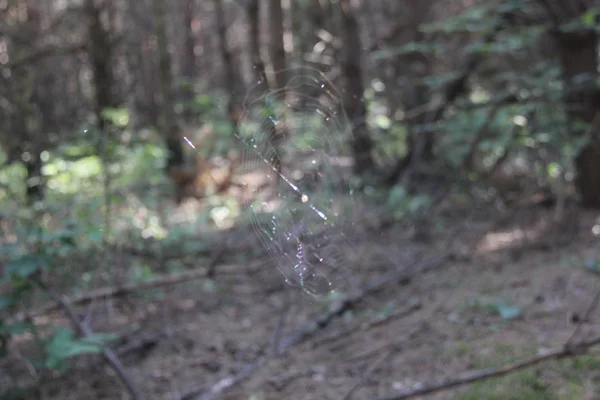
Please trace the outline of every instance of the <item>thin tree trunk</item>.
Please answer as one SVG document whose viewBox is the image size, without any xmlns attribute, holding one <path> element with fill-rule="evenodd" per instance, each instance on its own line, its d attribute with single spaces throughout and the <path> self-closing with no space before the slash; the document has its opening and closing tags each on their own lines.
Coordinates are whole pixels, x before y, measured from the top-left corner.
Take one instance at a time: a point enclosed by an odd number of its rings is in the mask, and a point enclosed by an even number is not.
<svg viewBox="0 0 600 400">
<path fill-rule="evenodd" d="M 265 70 L 265 66 L 260 53 L 260 0 L 249 0 L 247 11 L 250 29 L 249 45 L 251 58 L 253 67 L 253 78 L 254 80 L 253 84 L 260 85 L 259 90 L 265 90 L 267 87 L 267 83 Z"/>
<path fill-rule="evenodd" d="M 241 113 L 237 98 L 236 89 L 236 82 L 238 82 L 238 77 L 235 68 L 233 58 L 228 46 L 227 39 L 227 27 L 223 8 L 221 0 L 213 0 L 215 8 L 217 28 L 219 40 L 219 49 L 225 71 L 225 87 L 228 93 L 229 98 L 228 107 L 228 115 L 235 131 Z"/>
<path fill-rule="evenodd" d="M 196 57 L 195 52 L 196 41 L 194 25 L 195 15 L 196 9 L 194 0 L 186 0 L 183 6 L 183 23 L 185 28 L 185 32 L 183 44 L 182 63 L 182 73 L 185 80 L 184 86 L 181 92 L 181 99 L 185 102 L 184 111 L 184 117 L 187 123 L 192 122 L 194 114 L 191 102 L 193 101 L 195 92 L 194 89 L 194 81 L 197 75 Z"/>
<path fill-rule="evenodd" d="M 96 116 L 99 130 L 101 135 L 105 134 L 106 121 L 103 115 L 103 111 L 107 108 L 113 107 L 114 103 L 112 91 L 114 79 L 111 67 L 112 49 L 108 31 L 103 27 L 101 19 L 100 11 L 93 0 L 86 0 L 86 11 L 88 19 L 88 32 L 89 42 L 88 53 L 91 60 L 95 93 L 94 111 Z"/>
<path fill-rule="evenodd" d="M 270 50 L 270 59 L 273 71 L 273 81 L 270 86 L 278 90 L 284 90 L 286 83 L 286 75 L 285 71 L 286 65 L 286 57 L 284 45 L 284 21 L 282 4 L 282 0 L 269 0 L 269 18 Z"/>
<path fill-rule="evenodd" d="M 23 158 L 27 174 L 26 181 L 26 200 L 29 205 L 44 199 L 45 186 L 42 173 L 43 163 L 41 157 L 41 153 L 46 143 L 46 139 L 40 133 L 40 114 L 34 98 L 37 74 L 36 66 L 25 65 L 13 72 L 17 83 L 16 98 L 18 118 L 17 126 L 21 134 L 18 146 L 20 152 L 19 156 Z M 24 35 L 31 45 L 37 42 L 41 33 L 41 17 L 39 11 L 34 3 L 25 2 L 27 13 L 27 19 L 21 24 Z M 20 43 L 17 48 L 17 52 L 26 50 Z"/>
<path fill-rule="evenodd" d="M 362 49 L 358 25 L 349 0 L 340 0 L 341 20 L 341 25 L 344 47 L 343 72 L 346 80 L 345 109 L 353 129 L 352 147 L 355 160 L 355 173 L 361 174 L 373 169 L 374 163 L 372 155 L 373 143 L 369 135 L 367 123 L 367 111 L 363 100 L 364 86 L 361 63 L 362 59 Z"/>
<path fill-rule="evenodd" d="M 180 137 L 179 127 L 177 123 L 174 109 L 173 90 L 173 81 L 171 59 L 167 45 L 165 11 L 165 0 L 152 0 L 153 13 L 157 40 L 159 79 L 159 88 L 161 96 L 161 111 L 160 126 L 165 139 L 168 152 L 167 163 L 167 170 L 177 167 L 183 167 L 185 161 L 182 141 Z"/>
<path fill-rule="evenodd" d="M 597 77 L 598 56 L 597 58 L 598 38 L 596 33 L 592 30 L 585 32 L 561 32 L 557 34 L 565 87 L 578 90 L 569 90 L 565 97 L 570 126 L 575 126 L 578 121 L 592 123 L 600 107 L 600 94 L 593 84 Z M 588 132 L 573 131 L 573 136 L 581 136 L 587 134 L 589 142 L 579 153 L 575 159 L 575 164 L 577 176 L 575 182 L 582 204 L 587 207 L 600 208 L 600 130 L 593 124 Z M 583 76 L 589 77 L 590 84 L 586 85 L 576 84 L 577 80 Z"/>
<path fill-rule="evenodd" d="M 576 178 L 575 183 L 582 204 L 587 207 L 600 208 L 600 130 L 594 122 L 597 113 L 600 106 L 600 92 L 596 87 L 595 83 L 598 77 L 598 36 L 595 30 L 585 28 L 565 30 L 560 26 L 578 18 L 588 11 L 583 7 L 574 7 L 572 1 L 566 0 L 545 1 L 539 0 L 540 5 L 545 8 L 554 26 L 553 31 L 559 54 L 563 77 L 564 87 L 569 89 L 565 93 L 564 100 L 573 136 L 577 139 L 587 135 L 588 142 L 580 151 L 575 158 Z M 590 123 L 591 127 L 587 132 L 576 128 L 578 122 Z"/>
</svg>

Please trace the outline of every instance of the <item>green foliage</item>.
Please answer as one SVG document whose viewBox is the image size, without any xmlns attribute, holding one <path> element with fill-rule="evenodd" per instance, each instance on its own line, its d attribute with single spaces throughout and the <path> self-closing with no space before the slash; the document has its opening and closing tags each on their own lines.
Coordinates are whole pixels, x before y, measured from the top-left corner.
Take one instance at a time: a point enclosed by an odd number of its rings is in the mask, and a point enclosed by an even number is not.
<svg viewBox="0 0 600 400">
<path fill-rule="evenodd" d="M 375 61 L 379 61 L 388 59 L 417 52 L 423 54 L 429 54 L 437 56 L 443 54 L 445 51 L 445 47 L 435 42 L 428 43 L 420 42 L 411 42 L 402 46 L 380 50 L 371 53 L 371 58 Z"/>
<path fill-rule="evenodd" d="M 69 367 L 68 360 L 73 357 L 78 355 L 100 353 L 108 342 L 115 339 L 115 335 L 111 334 L 96 333 L 80 340 L 71 329 L 63 327 L 57 327 L 54 331 L 52 336 L 44 340 L 46 353 L 44 366 L 52 370 L 64 371 Z"/>
<path fill-rule="evenodd" d="M 413 214 L 424 209 L 431 204 L 431 200 L 429 196 L 424 194 L 413 196 L 409 195 L 404 187 L 400 185 L 395 185 L 390 191 L 387 200 L 387 206 L 390 212 L 395 219 L 399 219 Z"/>
<path fill-rule="evenodd" d="M 421 24 L 420 31 L 427 33 L 445 33 L 460 32 L 464 31 L 469 32 L 487 32 L 495 28 L 500 19 L 500 15 L 495 11 L 494 6 L 491 2 L 479 2 L 481 3 L 468 8 L 459 15 L 449 17 L 442 20 L 431 23 Z"/>
<path fill-rule="evenodd" d="M 102 117 L 109 121 L 113 125 L 120 128 L 125 128 L 129 124 L 130 118 L 130 113 L 128 109 L 120 108 L 107 108 L 102 111 Z"/>
<path fill-rule="evenodd" d="M 521 309 L 515 305 L 509 304 L 505 301 L 497 300 L 487 304 L 488 309 L 495 314 L 499 315 L 502 319 L 507 320 L 511 320 L 516 318 L 521 315 Z"/>
</svg>

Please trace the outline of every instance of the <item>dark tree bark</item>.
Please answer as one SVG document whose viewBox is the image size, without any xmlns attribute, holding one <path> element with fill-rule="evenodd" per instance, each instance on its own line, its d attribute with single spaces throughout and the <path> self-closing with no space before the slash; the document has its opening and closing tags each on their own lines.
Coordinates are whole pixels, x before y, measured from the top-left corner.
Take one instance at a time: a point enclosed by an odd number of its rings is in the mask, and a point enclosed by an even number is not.
<svg viewBox="0 0 600 400">
<path fill-rule="evenodd" d="M 285 72 L 286 64 L 286 57 L 284 45 L 284 21 L 282 5 L 282 0 L 269 0 L 269 13 L 270 59 L 274 75 L 273 77 L 273 81 L 270 86 L 278 90 L 284 90 L 286 83 L 286 76 Z"/>
<path fill-rule="evenodd" d="M 14 71 L 17 88 L 16 93 L 18 140 L 18 145 L 20 156 L 25 165 L 26 173 L 26 200 L 29 205 L 44 199 L 45 185 L 42 173 L 43 164 L 41 154 L 47 144 L 47 140 L 40 133 L 40 113 L 34 100 L 35 86 L 37 75 L 37 69 L 32 65 L 23 65 L 22 68 L 18 68 Z M 17 45 L 17 53 L 28 50 L 22 47 L 26 43 L 30 45 L 35 44 L 41 36 L 41 16 L 37 6 L 32 2 L 25 2 L 27 19 L 21 23 L 21 27 L 24 40 Z"/>
<path fill-rule="evenodd" d="M 217 28 L 219 40 L 219 49 L 225 72 L 225 87 L 228 93 L 229 98 L 228 107 L 228 116 L 235 130 L 241 114 L 239 103 L 237 99 L 236 86 L 238 79 L 232 55 L 229 49 L 227 41 L 227 27 L 223 8 L 221 0 L 213 0 L 215 8 Z"/>
<path fill-rule="evenodd" d="M 250 29 L 249 45 L 254 75 L 253 73 L 254 84 L 259 85 L 259 90 L 265 90 L 268 85 L 265 70 L 265 66 L 260 51 L 260 0 L 249 0 L 247 11 Z"/>
<path fill-rule="evenodd" d="M 344 106 L 353 130 L 352 148 L 354 153 L 355 163 L 355 170 L 356 174 L 362 174 L 373 169 L 374 163 L 372 155 L 373 143 L 369 135 L 367 123 L 367 111 L 363 100 L 364 86 L 361 63 L 362 59 L 362 49 L 358 24 L 349 0 L 340 0 L 342 32 L 344 47 L 344 55 L 342 63 L 343 74 L 346 80 L 346 85 Z"/>
<path fill-rule="evenodd" d="M 194 0 L 186 0 L 183 6 L 183 16 L 184 34 L 182 60 L 181 59 L 182 69 L 182 74 L 185 79 L 185 83 L 181 92 L 181 98 L 185 103 L 183 115 L 184 119 L 188 123 L 192 122 L 194 115 L 193 108 L 191 105 L 195 95 L 193 83 L 197 75 L 197 70 L 195 49 L 196 45 L 196 26 L 195 28 L 196 9 Z"/>
<path fill-rule="evenodd" d="M 114 85 L 114 78 L 112 70 L 112 53 L 113 51 L 109 31 L 103 26 L 101 18 L 101 9 L 96 5 L 94 0 L 87 0 L 85 4 L 86 12 L 88 20 L 88 34 L 89 40 L 88 53 L 92 64 L 93 80 L 95 92 L 94 111 L 97 119 L 98 127 L 101 135 L 106 134 L 105 129 L 108 121 L 103 116 L 103 111 L 108 108 L 115 107 L 116 103 L 112 92 Z"/>
<path fill-rule="evenodd" d="M 575 6 L 570 0 L 538 1 L 546 10 L 554 26 L 553 31 L 562 69 L 565 92 L 564 99 L 573 137 L 580 137 L 587 135 L 588 143 L 580 150 L 575 159 L 576 177 L 575 184 L 583 206 L 595 208 L 600 208 L 600 131 L 594 120 L 600 107 L 600 91 L 596 88 L 598 61 L 598 36 L 594 29 L 584 28 L 565 30 L 560 26 L 578 18 L 590 8 L 592 4 L 587 5 L 583 2 L 579 2 L 580 6 Z M 591 123 L 591 128 L 586 131 L 576 128 L 578 122 Z"/>
<path fill-rule="evenodd" d="M 152 4 L 156 34 L 158 55 L 159 83 L 161 98 L 161 114 L 160 125 L 165 139 L 168 152 L 166 168 L 169 170 L 175 167 L 183 167 L 185 162 L 183 144 L 180 136 L 179 127 L 176 120 L 173 95 L 173 78 L 171 57 L 169 53 L 167 45 L 166 20 L 165 15 L 166 9 L 164 0 L 153 0 Z"/>
<path fill-rule="evenodd" d="M 568 90 L 564 98 L 571 126 L 575 126 L 578 121 L 592 123 L 600 107 L 600 93 L 593 83 L 597 78 L 598 56 L 597 58 L 598 40 L 597 35 L 593 30 L 581 32 L 557 32 L 557 38 L 565 86 Z M 600 208 L 600 129 L 594 123 L 587 132 L 573 131 L 573 135 L 578 136 L 587 134 L 589 142 L 583 148 L 575 158 L 576 176 L 575 183 L 583 205 L 587 207 Z M 575 83 L 582 78 L 586 78 L 587 84 Z"/>
</svg>

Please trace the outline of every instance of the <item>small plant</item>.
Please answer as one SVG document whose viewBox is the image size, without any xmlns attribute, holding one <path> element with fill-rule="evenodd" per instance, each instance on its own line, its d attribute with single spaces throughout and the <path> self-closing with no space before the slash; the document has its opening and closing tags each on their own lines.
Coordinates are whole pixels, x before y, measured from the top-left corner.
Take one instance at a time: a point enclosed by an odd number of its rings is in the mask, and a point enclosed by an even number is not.
<svg viewBox="0 0 600 400">
<path fill-rule="evenodd" d="M 386 204 L 394 219 L 400 219 L 407 216 L 412 215 L 421 210 L 427 207 L 431 204 L 431 199 L 429 196 L 425 195 L 410 196 L 402 185 L 395 185 L 389 193 Z"/>
</svg>

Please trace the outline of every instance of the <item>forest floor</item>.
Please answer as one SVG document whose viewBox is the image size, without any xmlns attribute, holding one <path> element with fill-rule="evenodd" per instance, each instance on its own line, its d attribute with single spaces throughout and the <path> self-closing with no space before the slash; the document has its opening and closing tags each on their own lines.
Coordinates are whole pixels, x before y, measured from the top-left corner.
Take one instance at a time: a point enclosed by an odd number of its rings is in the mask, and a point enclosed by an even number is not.
<svg viewBox="0 0 600 400">
<path fill-rule="evenodd" d="M 251 253 L 260 244 L 248 228 L 233 228 L 214 240 L 213 250 L 190 261 L 198 271 L 214 265 L 214 275 L 94 302 L 91 327 L 98 332 L 117 332 L 120 338 L 112 345 L 148 399 L 195 399 L 211 390 L 222 393 L 220 399 L 266 400 L 270 399 L 319 400 L 376 399 L 458 376 L 464 372 L 496 367 L 537 356 L 566 344 L 585 314 L 600 285 L 593 270 L 600 260 L 599 237 L 593 234 L 599 213 L 570 209 L 563 223 L 552 223 L 553 209 L 535 205 L 525 205 L 500 211 L 493 206 L 457 211 L 423 230 L 373 222 L 352 248 L 359 257 L 354 262 L 362 287 L 349 300 L 313 298 L 284 283 L 281 275 L 265 256 L 243 264 L 234 260 L 236 254 Z M 600 388 L 600 357 L 591 352 L 582 357 L 547 362 L 500 377 L 416 398 L 449 399 L 594 399 Z M 70 373 L 49 380 L 37 396 L 41 399 L 121 399 L 127 396 L 111 370 L 97 357 L 79 357 Z M 595 337 L 600 331 L 600 318 L 594 311 L 577 332 L 577 340 Z M 38 317 L 38 322 L 69 323 L 61 311 L 54 311 Z"/>
</svg>

